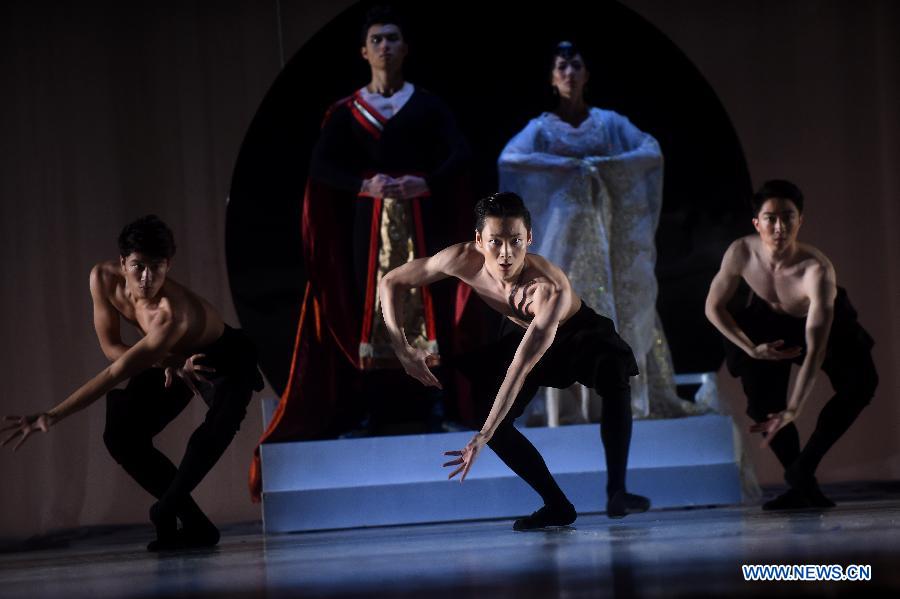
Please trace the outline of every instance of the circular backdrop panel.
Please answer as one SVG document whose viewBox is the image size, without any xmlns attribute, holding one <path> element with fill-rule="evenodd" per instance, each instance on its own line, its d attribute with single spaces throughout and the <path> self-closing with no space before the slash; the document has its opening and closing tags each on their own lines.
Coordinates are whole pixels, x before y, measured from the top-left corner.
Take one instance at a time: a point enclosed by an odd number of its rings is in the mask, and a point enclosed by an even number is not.
<svg viewBox="0 0 900 599">
<path fill-rule="evenodd" d="M 664 210 L 657 235 L 659 292 L 658 305 L 678 373 L 717 370 L 722 360 L 722 342 L 704 317 L 703 306 L 708 285 L 730 240 L 749 231 L 750 178 L 740 145 L 727 115 L 713 90 L 683 53 L 651 24 L 619 4 L 607 1 L 523 11 L 521 3 L 461 1 L 446 4 L 441 15 L 432 3 L 396 4 L 407 18 L 406 36 L 411 48 L 405 69 L 406 79 L 439 95 L 449 104 L 474 153 L 472 201 L 496 190 L 496 159 L 506 142 L 532 118 L 553 105 L 549 86 L 550 52 L 559 40 L 572 40 L 580 47 L 592 74 L 587 93 L 590 104 L 617 111 L 659 140 L 665 156 Z M 300 213 L 310 156 L 326 107 L 368 82 L 368 68 L 359 55 L 360 24 L 369 5 L 360 3 L 328 23 L 286 64 L 262 103 L 246 135 L 233 174 L 226 230 L 227 263 L 234 301 L 242 325 L 260 348 L 260 365 L 275 390 L 281 393 L 288 377 L 301 297 L 306 281 L 301 254 Z"/>
</svg>

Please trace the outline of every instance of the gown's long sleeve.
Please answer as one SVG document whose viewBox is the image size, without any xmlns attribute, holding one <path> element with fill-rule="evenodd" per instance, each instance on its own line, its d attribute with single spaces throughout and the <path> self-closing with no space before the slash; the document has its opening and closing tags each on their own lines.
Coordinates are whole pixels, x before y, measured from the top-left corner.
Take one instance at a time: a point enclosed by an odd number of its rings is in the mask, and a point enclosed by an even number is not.
<svg viewBox="0 0 900 599">
<path fill-rule="evenodd" d="M 634 416 L 648 416 L 652 402 L 669 415 L 689 409 L 674 393 L 672 362 L 655 306 L 657 296 L 655 235 L 662 203 L 663 159 L 659 144 L 650 134 L 641 131 L 626 118 L 614 112 L 592 108 L 586 121 L 576 128 L 547 113 L 533 120 L 507 143 L 498 160 L 500 189 L 521 194 L 532 215 L 536 251 L 561 267 L 568 274 L 574 288 L 589 306 L 613 319 L 620 333 L 633 349 L 642 374 L 632 381 Z M 655 403 L 649 395 L 657 395 Z"/>
</svg>

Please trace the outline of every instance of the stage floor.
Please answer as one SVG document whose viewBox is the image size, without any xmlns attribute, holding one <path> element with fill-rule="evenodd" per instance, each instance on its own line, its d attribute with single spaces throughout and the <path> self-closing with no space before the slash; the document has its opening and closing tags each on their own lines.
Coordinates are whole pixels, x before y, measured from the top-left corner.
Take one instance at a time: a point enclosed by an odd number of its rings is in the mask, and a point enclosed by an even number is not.
<svg viewBox="0 0 900 599">
<path fill-rule="evenodd" d="M 316 532 L 263 537 L 257 524 L 225 528 L 222 544 L 214 550 L 152 555 L 143 550 L 150 530 L 144 526 L 90 531 L 43 540 L 48 548 L 0 553 L 0 597 L 258 597 L 479 597 L 544 597 L 738 595 L 859 595 L 900 589 L 900 497 L 893 493 L 887 498 L 850 501 L 826 512 L 762 513 L 758 506 L 661 510 L 613 521 L 600 514 L 581 516 L 571 528 L 547 532 L 513 533 L 510 521 L 485 521 Z M 871 565 L 871 582 L 744 582 L 740 564 L 804 564 Z"/>
</svg>

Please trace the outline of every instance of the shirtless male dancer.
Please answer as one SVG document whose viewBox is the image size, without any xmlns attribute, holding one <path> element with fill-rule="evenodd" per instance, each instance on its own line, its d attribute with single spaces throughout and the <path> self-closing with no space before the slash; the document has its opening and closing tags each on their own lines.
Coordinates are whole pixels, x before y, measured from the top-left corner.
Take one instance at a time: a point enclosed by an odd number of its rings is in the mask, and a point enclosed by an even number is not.
<svg viewBox="0 0 900 599">
<path fill-rule="evenodd" d="M 720 269 L 711 284 L 706 303 L 706 316 L 726 338 L 726 359 L 731 374 L 740 377 L 748 401 L 747 414 L 756 422 L 749 430 L 760 432 L 784 468 L 789 491 L 763 505 L 764 510 L 835 506 L 819 489 L 814 473 L 824 455 L 847 430 L 874 395 L 878 380 L 871 354 L 873 340 L 861 326 L 844 289 L 836 286 L 835 270 L 826 256 L 814 247 L 796 241 L 802 223 L 803 197 L 797 185 L 781 179 L 766 182 L 752 198 L 753 224 L 758 234 L 737 239 L 726 251 Z M 828 375 L 835 392 L 819 414 L 817 425 L 802 452 L 795 420 L 804 407 L 820 367 Z M 729 305 L 743 279 L 750 288 L 749 299 L 740 306 Z M 792 362 L 800 365 L 794 386 L 787 395 Z"/>
<path fill-rule="evenodd" d="M 614 519 L 649 509 L 649 499 L 626 492 L 625 481 L 632 426 L 629 377 L 639 373 L 630 347 L 618 336 L 610 319 L 600 316 L 582 302 L 561 270 L 540 256 L 526 253 L 532 239 L 530 215 L 519 196 L 512 193 L 498 193 L 478 201 L 476 208 L 475 241 L 450 246 L 431 257 L 416 259 L 387 273 L 378 286 L 384 317 L 396 353 L 407 373 L 427 386 L 442 387 L 427 365 L 428 351 L 410 346 L 399 323 L 403 322 L 400 298 L 405 291 L 453 276 L 469 285 L 489 306 L 515 323 L 514 331 L 471 356 L 459 367 L 478 384 L 491 385 L 497 394 L 483 427 L 462 450 L 445 453 L 457 457 L 443 466 L 459 466 L 449 475 L 450 479 L 461 472 L 460 482 L 464 480 L 482 447 L 487 444 L 507 466 L 528 483 L 541 497 L 545 505 L 529 516 L 514 521 L 515 531 L 568 525 L 576 520 L 576 511 L 554 479 L 536 448 L 513 425 L 513 420 L 521 414 L 540 386 L 565 388 L 577 382 L 596 389 L 603 399 L 601 434 L 607 460 L 607 515 Z"/>
<path fill-rule="evenodd" d="M 207 301 L 167 276 L 176 247 L 170 229 L 152 214 L 125 226 L 119 238 L 120 260 L 98 263 L 90 272 L 90 288 L 94 309 L 94 326 L 102 351 L 112 363 L 49 411 L 25 416 L 7 416 L 2 431 L 13 430 L 3 441 L 3 446 L 19 437 L 15 450 L 35 431 L 46 432 L 63 419 L 108 394 L 104 438 L 108 450 L 134 480 L 159 500 L 150 508 L 150 518 L 156 527 L 157 539 L 147 546 L 150 551 L 212 546 L 219 541 L 219 532 L 189 495 L 219 459 L 236 434 L 254 390 L 262 389 L 262 380 L 256 366 L 256 350 L 245 334 L 226 325 L 215 308 Z M 192 433 L 179 468 L 153 446 L 152 439 L 183 410 L 195 394 L 200 394 L 209 407 L 204 422 Z M 123 343 L 120 334 L 121 317 L 138 329 L 144 337 L 132 346 Z M 113 389 L 125 380 L 130 380 L 124 389 Z M 178 530 L 176 517 L 183 525 Z"/>
</svg>

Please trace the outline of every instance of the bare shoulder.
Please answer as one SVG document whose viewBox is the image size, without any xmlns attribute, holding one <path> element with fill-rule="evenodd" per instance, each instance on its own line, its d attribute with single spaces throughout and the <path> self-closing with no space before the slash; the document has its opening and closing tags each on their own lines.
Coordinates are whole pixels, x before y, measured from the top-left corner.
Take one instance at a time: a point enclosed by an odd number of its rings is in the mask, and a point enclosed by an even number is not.
<svg viewBox="0 0 900 599">
<path fill-rule="evenodd" d="M 435 254 L 433 258 L 440 270 L 448 275 L 463 279 L 474 276 L 482 267 L 484 263 L 484 257 L 477 249 L 474 242 L 465 242 L 450 246 Z"/>
<path fill-rule="evenodd" d="M 560 268 L 547 259 L 537 254 L 528 254 L 522 283 L 518 290 L 516 299 L 520 318 L 524 315 L 531 317 L 545 315 L 558 322 L 564 321 L 573 315 L 581 307 L 581 299 L 574 291 L 568 278 Z"/>
<path fill-rule="evenodd" d="M 176 306 L 181 303 L 177 301 L 172 302 L 172 295 L 161 297 L 157 305 L 157 309 L 154 313 L 153 317 L 155 325 L 168 326 L 172 324 L 178 323 L 186 320 L 185 310 L 181 309 L 176 310 Z"/>
<path fill-rule="evenodd" d="M 206 300 L 192 290 L 171 277 L 166 278 L 158 305 L 159 310 L 164 317 L 179 321 L 183 320 L 192 316 L 196 306 L 207 304 Z"/>
<path fill-rule="evenodd" d="M 735 273 L 740 273 L 751 262 L 751 258 L 758 249 L 759 241 L 758 237 L 753 235 L 748 235 L 737 239 L 730 244 L 724 255 L 722 265 L 723 269 Z"/>
<path fill-rule="evenodd" d="M 829 258 L 819 249 L 811 245 L 802 242 L 799 247 L 803 261 L 808 263 L 810 267 L 815 269 L 820 272 L 828 272 L 833 273 L 834 269 L 833 265 Z"/>
<path fill-rule="evenodd" d="M 799 244 L 800 255 L 798 263 L 802 271 L 802 278 L 815 288 L 828 287 L 832 287 L 836 285 L 836 276 L 834 266 L 828 257 L 820 250 L 808 244 Z"/>
<path fill-rule="evenodd" d="M 92 294 L 96 294 L 109 296 L 114 294 L 117 287 L 121 285 L 124 281 L 120 272 L 118 262 L 112 261 L 97 262 L 90 271 L 90 286 Z"/>
<path fill-rule="evenodd" d="M 181 326 L 190 328 L 197 327 L 218 331 L 224 323 L 218 309 L 201 295 L 171 277 L 167 277 L 159 307 L 164 317 Z"/>
<path fill-rule="evenodd" d="M 570 289 L 571 286 L 569 280 L 564 271 L 547 259 L 537 254 L 528 254 L 528 278 L 534 279 L 541 288 L 550 291 L 556 291 L 564 289 Z"/>
<path fill-rule="evenodd" d="M 435 256 L 443 256 L 448 259 L 457 260 L 463 259 L 477 253 L 474 242 L 464 242 L 449 246 L 438 252 Z"/>
</svg>

